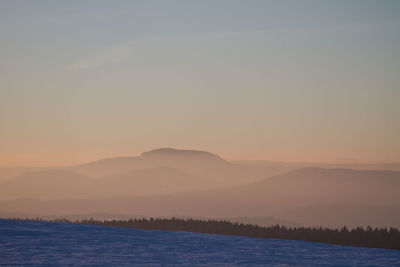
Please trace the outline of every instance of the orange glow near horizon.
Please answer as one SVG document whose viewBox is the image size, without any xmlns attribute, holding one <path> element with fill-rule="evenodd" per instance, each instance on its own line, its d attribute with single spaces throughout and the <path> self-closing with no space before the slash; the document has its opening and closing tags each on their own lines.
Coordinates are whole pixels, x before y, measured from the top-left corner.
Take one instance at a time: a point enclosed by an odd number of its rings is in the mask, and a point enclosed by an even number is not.
<svg viewBox="0 0 400 267">
<path fill-rule="evenodd" d="M 80 153 L 67 155 L 63 154 L 48 155 L 44 154 L 19 154 L 9 155 L 0 158 L 0 167 L 45 167 L 66 166 L 77 165 L 99 160 L 101 159 L 117 157 L 134 157 L 138 156 L 142 153 L 153 149 L 151 149 L 133 153 Z M 219 153 L 209 150 L 206 151 L 215 154 L 228 161 L 266 161 L 279 162 L 302 163 L 383 163 L 387 163 L 400 162 L 400 161 L 380 159 L 368 158 L 361 159 L 359 158 L 336 158 L 329 155 L 325 157 L 301 157 L 293 155 L 283 155 L 283 153 L 274 155 L 266 153 L 264 154 L 245 154 L 233 153 L 229 154 Z M 185 149 L 198 150 L 205 151 L 205 150 L 193 148 L 183 148 Z"/>
<path fill-rule="evenodd" d="M 76 164 L 117 156 L 135 156 L 155 148 L 168 147 L 208 151 L 229 160 L 261 160 L 303 162 L 379 162 L 383 161 L 400 162 L 400 89 L 399 77 L 400 17 L 394 3 L 345 4 L 334 1 L 327 3 L 292 3 L 292 10 L 278 0 L 274 5 L 267 1 L 206 4 L 202 1 L 191 1 L 184 13 L 172 3 L 144 4 L 132 0 L 116 5 L 107 2 L 99 6 L 80 2 L 50 4 L 46 2 L 20 4 L 8 1 L 0 4 L 0 153 L 0 166 L 47 166 Z M 131 16 L 133 11 L 140 12 L 144 16 Z M 158 10 L 163 10 L 163 16 L 158 16 Z"/>
</svg>

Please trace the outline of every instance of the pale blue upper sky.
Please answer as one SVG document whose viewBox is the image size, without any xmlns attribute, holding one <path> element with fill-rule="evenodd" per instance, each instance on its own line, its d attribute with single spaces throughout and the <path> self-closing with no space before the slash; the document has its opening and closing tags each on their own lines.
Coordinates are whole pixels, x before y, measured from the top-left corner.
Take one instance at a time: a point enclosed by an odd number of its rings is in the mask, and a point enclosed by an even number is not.
<svg viewBox="0 0 400 267">
<path fill-rule="evenodd" d="M 338 1 L 187 1 L 8 1 L 0 0 L 0 165 L 70 163 L 116 155 L 132 155 L 157 147 L 172 147 L 208 150 L 227 158 L 328 161 L 343 158 L 354 158 L 364 161 L 385 160 L 400 161 L 400 1 Z"/>
</svg>

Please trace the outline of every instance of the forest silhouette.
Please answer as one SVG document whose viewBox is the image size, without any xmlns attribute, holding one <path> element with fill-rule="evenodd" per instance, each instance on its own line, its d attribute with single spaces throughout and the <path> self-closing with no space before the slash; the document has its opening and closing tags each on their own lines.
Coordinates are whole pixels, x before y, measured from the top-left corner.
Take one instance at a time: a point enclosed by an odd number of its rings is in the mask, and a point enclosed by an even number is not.
<svg viewBox="0 0 400 267">
<path fill-rule="evenodd" d="M 75 221 L 74 223 L 103 226 L 119 227 L 152 230 L 177 231 L 202 233 L 207 234 L 214 234 L 251 237 L 260 238 L 268 238 L 316 242 L 329 244 L 375 248 L 393 249 L 400 250 L 400 231 L 394 227 L 388 228 L 357 227 L 350 230 L 345 226 L 340 229 L 336 229 L 309 227 L 289 227 L 278 225 L 266 226 L 262 226 L 251 224 L 235 223 L 224 220 L 206 220 L 174 218 L 154 218 L 152 217 L 148 219 L 144 218 L 139 219 L 119 220 L 96 220 L 92 219 Z M 66 223 L 73 223 L 73 222 L 66 219 L 60 219 L 54 221 Z"/>
</svg>

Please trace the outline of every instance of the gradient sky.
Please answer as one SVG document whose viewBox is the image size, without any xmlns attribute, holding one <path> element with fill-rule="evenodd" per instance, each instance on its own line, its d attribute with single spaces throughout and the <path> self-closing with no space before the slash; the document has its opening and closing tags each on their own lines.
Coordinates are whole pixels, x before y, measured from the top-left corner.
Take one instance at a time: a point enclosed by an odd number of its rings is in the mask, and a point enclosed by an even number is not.
<svg viewBox="0 0 400 267">
<path fill-rule="evenodd" d="M 348 159 L 363 161 L 400 161 L 400 1 L 337 0 L 333 1 L 188 1 L 30 1 L 0 0 L 0 165 L 45 165 L 68 164 L 114 156 L 133 155 L 158 147 L 168 147 L 207 150 L 228 159 L 260 159 L 298 161 L 334 161 Z"/>
</svg>

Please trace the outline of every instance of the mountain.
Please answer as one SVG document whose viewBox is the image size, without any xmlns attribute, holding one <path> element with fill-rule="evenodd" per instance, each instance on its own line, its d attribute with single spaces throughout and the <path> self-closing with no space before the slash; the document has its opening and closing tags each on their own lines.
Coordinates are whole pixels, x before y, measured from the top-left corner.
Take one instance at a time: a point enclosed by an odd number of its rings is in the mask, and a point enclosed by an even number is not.
<svg viewBox="0 0 400 267">
<path fill-rule="evenodd" d="M 98 177 L 118 175 L 137 170 L 161 167 L 168 167 L 173 168 L 194 176 L 212 181 L 219 187 L 246 184 L 298 169 L 313 167 L 327 168 L 331 169 L 336 168 L 340 168 L 362 170 L 396 170 L 400 171 L 400 164 L 332 164 L 310 163 L 291 163 L 279 162 L 257 161 L 227 161 L 216 155 L 209 152 L 192 150 L 183 150 L 168 148 L 159 148 L 147 152 L 143 152 L 140 156 L 132 157 L 120 157 L 104 159 L 77 166 L 73 166 L 68 168 L 78 173 L 94 177 Z"/>
<path fill-rule="evenodd" d="M 168 162 L 177 160 L 182 161 L 197 161 L 202 160 L 210 162 L 227 162 L 217 155 L 205 151 L 189 150 L 181 150 L 170 148 L 158 148 L 160 149 L 155 149 L 147 152 L 143 152 L 141 155 L 142 158 L 152 159 L 156 159 L 160 160 L 164 162 Z"/>
<path fill-rule="evenodd" d="M 400 226 L 400 172 L 388 171 L 361 171 L 341 169 L 304 168 L 250 184 L 226 188 L 169 194 L 167 195 L 104 199 L 36 201 L 30 200 L 4 201 L 0 202 L 0 211 L 31 212 L 42 214 L 66 214 L 96 212 L 103 212 L 123 214 L 140 214 L 146 216 L 163 216 L 180 215 L 202 217 L 248 217 L 271 216 L 305 225 L 326 225 L 332 220 L 330 226 L 340 227 L 346 224 L 361 223 L 365 226 Z"/>
<path fill-rule="evenodd" d="M 66 198 L 70 197 L 79 198 L 87 198 L 94 197 L 93 189 L 96 184 L 96 180 L 90 177 L 86 176 L 67 170 L 60 170 L 48 170 L 28 172 L 13 178 L 1 184 L 0 190 L 0 194 L 3 199 L 6 198 Z"/>
<path fill-rule="evenodd" d="M 121 174 L 94 178 L 67 170 L 62 170 L 58 169 L 50 170 L 28 172 L 13 178 L 3 183 L 0 189 L 1 199 L 32 198 L 42 199 L 67 198 L 106 198 L 125 197 L 139 195 L 147 195 L 162 194 L 185 191 L 192 191 L 201 188 L 212 188 L 212 183 L 206 179 L 200 178 L 169 167 L 155 167 L 157 168 L 143 169 Z"/>
<path fill-rule="evenodd" d="M 1 185 L 0 192 L 0 199 L 4 199 L 30 197 L 42 199 L 59 198 L 106 198 L 164 194 L 179 192 L 230 186 L 247 183 L 271 176 L 276 170 L 263 167 L 256 167 L 230 163 L 216 155 L 208 152 L 191 150 L 180 150 L 168 148 L 164 148 L 145 152 L 137 157 L 124 157 L 105 159 L 81 165 L 63 168 L 41 169 L 29 169 L 24 173 L 22 168 L 6 170 L 2 173 L 9 175 L 15 174 L 15 177 L 6 179 Z"/>
<path fill-rule="evenodd" d="M 23 197 L 31 197 L 44 199 L 55 198 L 103 198 L 166 194 L 180 192 L 243 185 L 262 180 L 280 174 L 292 171 L 301 165 L 271 162 L 267 164 L 256 164 L 252 162 L 244 164 L 226 161 L 217 155 L 205 151 L 187 150 L 181 150 L 169 148 L 162 148 L 144 152 L 136 157 L 121 157 L 105 159 L 81 165 L 64 167 L 42 168 L 26 168 L 22 167 L 0 168 L 0 199 Z M 28 192 L 27 184 L 34 183 L 37 188 Z M 21 183 L 20 176 L 28 182 Z M 59 189 L 59 185 L 64 184 L 63 190 Z M 370 169 L 374 165 L 368 165 Z M 68 175 L 65 171 L 69 171 Z"/>
<path fill-rule="evenodd" d="M 235 160 L 237 161 L 232 161 L 232 163 L 248 165 L 256 166 L 260 166 L 280 168 L 285 168 L 288 170 L 303 169 L 301 168 L 313 167 L 333 169 L 340 169 L 340 168 L 344 169 L 367 170 L 385 170 L 400 171 L 400 163 L 396 162 L 388 163 L 358 163 L 354 162 L 350 163 L 349 162 L 339 163 L 341 162 L 333 163 L 306 162 L 281 162 L 277 161 L 255 160 Z"/>
<path fill-rule="evenodd" d="M 27 167 L 0 167 L 0 183 L 9 180 L 14 177 L 24 174 L 24 173 L 33 171 L 37 170 L 41 170 L 43 168 Z"/>
<path fill-rule="evenodd" d="M 169 148 L 161 148 L 142 153 L 139 157 L 121 157 L 105 159 L 77 166 L 70 167 L 72 171 L 85 175 L 95 177 L 119 177 L 128 173 L 140 170 L 156 168 L 171 168 L 186 173 L 188 177 L 196 177 L 193 185 L 199 185 L 199 189 L 204 189 L 212 187 L 222 187 L 249 183 L 281 173 L 285 172 L 287 168 L 264 166 L 255 166 L 233 163 L 229 162 L 214 154 L 208 152 L 192 150 L 180 150 Z M 206 182 L 199 182 L 198 179 Z"/>
<path fill-rule="evenodd" d="M 250 194 L 253 198 L 260 197 L 270 202 L 276 200 L 288 202 L 291 206 L 319 204 L 334 204 L 338 203 L 343 204 L 366 204 L 373 205 L 400 204 L 400 172 L 392 171 L 364 171 L 343 169 L 304 168 L 263 180 L 241 188 L 239 194 Z"/>
<path fill-rule="evenodd" d="M 213 182 L 204 178 L 195 176 L 170 167 L 154 167 L 156 168 L 142 169 L 125 173 L 107 176 L 98 179 L 99 186 L 102 186 L 102 196 L 120 196 L 145 195 L 164 194 L 185 191 L 192 191 L 201 188 L 208 188 L 212 187 Z"/>
<path fill-rule="evenodd" d="M 120 157 L 104 159 L 77 166 L 73 166 L 72 169 L 77 172 L 96 177 L 124 173 L 135 170 L 152 168 L 157 167 L 170 167 L 178 169 L 189 169 L 195 167 L 202 167 L 212 165 L 221 165 L 228 164 L 227 162 L 218 156 L 208 152 L 192 150 L 180 150 L 169 148 L 162 148 L 156 149 L 147 152 L 143 152 L 139 157 Z"/>
<path fill-rule="evenodd" d="M 105 159 L 77 166 L 71 167 L 71 169 L 79 173 L 95 177 L 118 175 L 137 170 L 161 167 L 169 167 L 186 173 L 208 181 L 215 187 L 228 186 L 248 183 L 267 178 L 284 172 L 289 169 L 285 167 L 263 166 L 255 166 L 242 164 L 232 163 L 223 159 L 217 155 L 205 151 L 187 150 L 181 150 L 169 148 L 161 148 L 142 153 L 139 157 L 122 157 Z"/>
<path fill-rule="evenodd" d="M 137 157 L 121 157 L 101 160 L 81 165 L 62 168 L 38 168 L 34 169 L 26 168 L 24 173 L 23 168 L 11 169 L 3 169 L 4 175 L 9 177 L 0 184 L 0 199 L 21 198 L 36 198 L 40 199 L 63 198 L 108 198 L 164 194 L 186 191 L 190 191 L 244 184 L 271 176 L 276 170 L 264 167 L 256 167 L 230 163 L 216 155 L 208 152 L 191 150 L 180 150 L 168 148 L 163 148 L 145 152 Z M 10 178 L 12 174 L 16 175 Z"/>
</svg>

